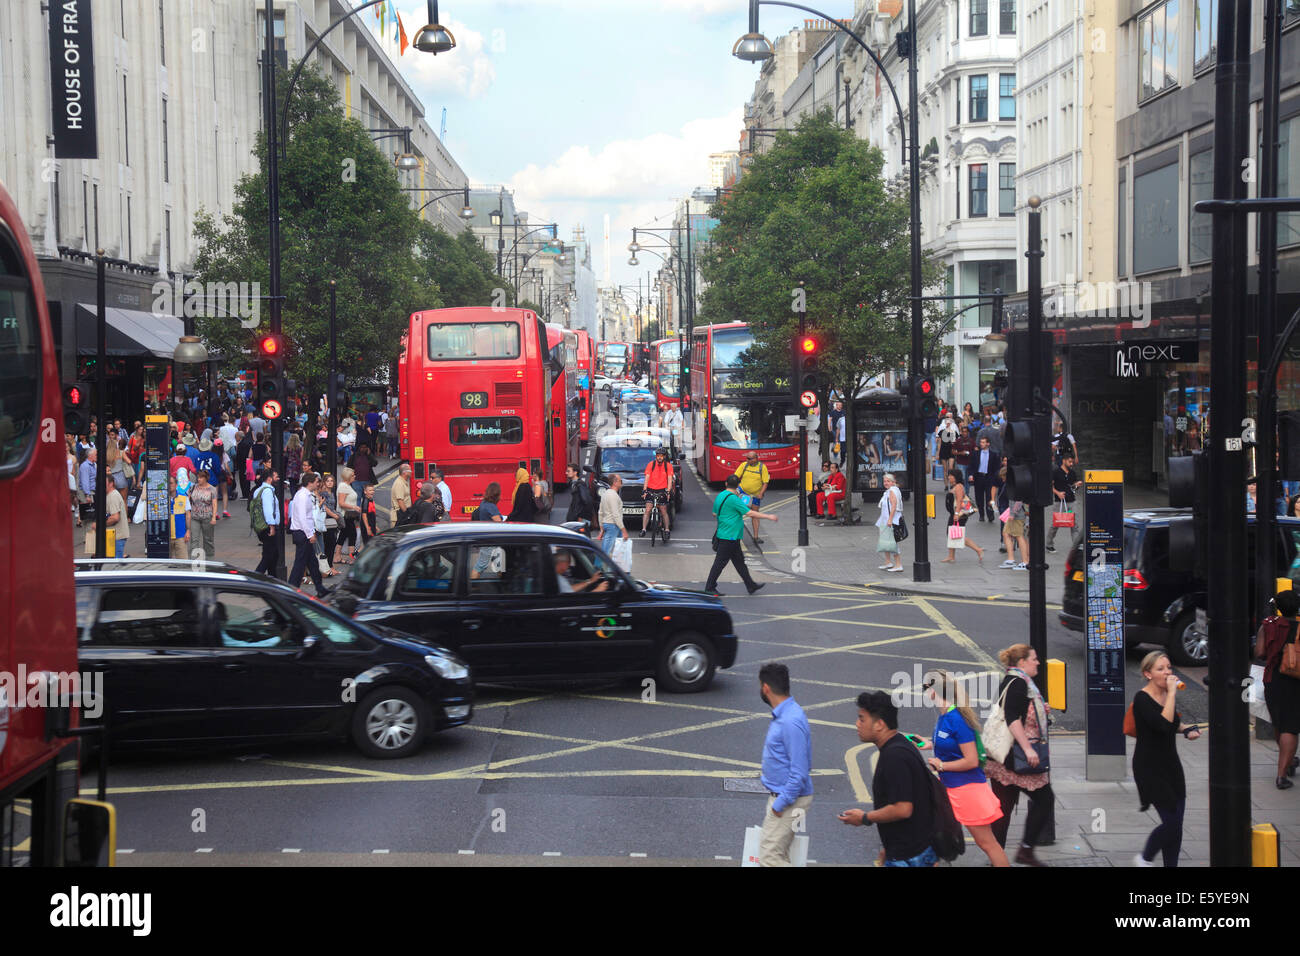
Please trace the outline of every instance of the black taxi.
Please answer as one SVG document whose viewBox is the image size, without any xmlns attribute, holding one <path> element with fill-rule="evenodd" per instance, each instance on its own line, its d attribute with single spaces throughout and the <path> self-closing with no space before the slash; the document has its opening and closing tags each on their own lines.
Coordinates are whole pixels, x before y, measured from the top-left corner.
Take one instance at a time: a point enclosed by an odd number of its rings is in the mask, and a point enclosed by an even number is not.
<svg viewBox="0 0 1300 956">
<path fill-rule="evenodd" d="M 646 467 L 654 460 L 657 450 L 662 447 L 667 449 L 675 477 L 668 504 L 673 514 L 680 511 L 683 505 L 684 483 L 682 472 L 685 465 L 685 455 L 674 445 L 671 431 L 665 428 L 648 426 L 617 429 L 598 438 L 593 463 L 598 482 L 607 487 L 615 473 L 622 477 L 623 483 L 620 493 L 625 519 L 640 520 L 645 514 L 644 488 Z"/>
<path fill-rule="evenodd" d="M 557 526 L 505 523 L 470 523 L 393 529 L 373 538 L 326 601 L 364 624 L 378 624 L 451 649 L 470 664 L 477 684 L 653 676 L 669 692 L 698 692 L 709 687 L 716 669 L 730 667 L 736 659 L 738 642 L 729 613 L 718 598 L 700 592 L 654 585 L 632 579 L 587 537 Z"/>
</svg>

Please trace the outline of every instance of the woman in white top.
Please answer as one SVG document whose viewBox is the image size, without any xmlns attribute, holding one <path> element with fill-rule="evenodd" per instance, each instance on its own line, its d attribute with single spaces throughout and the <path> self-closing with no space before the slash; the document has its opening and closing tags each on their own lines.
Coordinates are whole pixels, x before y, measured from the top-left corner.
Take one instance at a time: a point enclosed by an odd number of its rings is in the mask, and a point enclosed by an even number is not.
<svg viewBox="0 0 1300 956">
<path fill-rule="evenodd" d="M 65 437 L 66 449 L 66 462 L 67 466 L 71 508 L 78 527 L 83 527 L 78 506 L 76 473 L 78 465 L 74 442 L 71 437 Z"/>
<path fill-rule="evenodd" d="M 337 543 L 341 552 L 343 548 L 348 548 L 348 558 L 344 562 L 341 557 L 335 563 L 351 563 L 355 557 L 358 531 L 357 526 L 361 513 L 355 490 L 351 485 L 356 473 L 351 468 L 345 467 L 340 470 L 337 486 L 338 513 L 343 516 L 344 526 Z"/>
<path fill-rule="evenodd" d="M 885 556 L 885 563 L 880 566 L 881 571 L 900 572 L 904 570 L 898 544 L 894 535 L 894 529 L 902 518 L 902 495 L 896 485 L 894 473 L 886 473 L 883 477 L 884 491 L 880 500 L 880 515 L 876 523 L 878 534 L 877 551 Z"/>
</svg>

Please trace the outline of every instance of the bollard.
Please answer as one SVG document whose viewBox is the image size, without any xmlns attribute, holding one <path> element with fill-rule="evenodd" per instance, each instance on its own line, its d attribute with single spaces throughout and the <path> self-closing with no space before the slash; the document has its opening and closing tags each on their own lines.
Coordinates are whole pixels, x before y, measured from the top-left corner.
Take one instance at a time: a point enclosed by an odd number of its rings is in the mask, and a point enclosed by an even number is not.
<svg viewBox="0 0 1300 956">
<path fill-rule="evenodd" d="M 1280 843 L 1279 835 L 1274 825 L 1267 823 L 1252 826 L 1252 867 L 1279 867 Z"/>
<path fill-rule="evenodd" d="M 1065 712 L 1067 707 L 1066 663 L 1059 659 L 1047 659 L 1047 696 L 1049 706 L 1054 710 Z"/>
<path fill-rule="evenodd" d="M 927 495 L 927 517 L 932 520 L 936 518 L 935 507 L 935 496 L 932 492 Z"/>
</svg>

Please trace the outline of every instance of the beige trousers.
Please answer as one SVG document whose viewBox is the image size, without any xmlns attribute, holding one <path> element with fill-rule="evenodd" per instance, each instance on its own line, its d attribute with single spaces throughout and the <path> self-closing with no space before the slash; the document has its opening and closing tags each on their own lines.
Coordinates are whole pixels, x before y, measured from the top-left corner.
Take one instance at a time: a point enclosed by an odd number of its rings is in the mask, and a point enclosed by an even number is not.
<svg viewBox="0 0 1300 956">
<path fill-rule="evenodd" d="M 779 818 L 771 810 L 776 797 L 769 796 L 762 826 L 759 850 L 759 865 L 765 867 L 790 866 L 789 852 L 797 828 L 799 832 L 807 832 L 807 811 L 813 801 L 813 795 L 798 797 L 793 804 L 783 810 Z"/>
</svg>

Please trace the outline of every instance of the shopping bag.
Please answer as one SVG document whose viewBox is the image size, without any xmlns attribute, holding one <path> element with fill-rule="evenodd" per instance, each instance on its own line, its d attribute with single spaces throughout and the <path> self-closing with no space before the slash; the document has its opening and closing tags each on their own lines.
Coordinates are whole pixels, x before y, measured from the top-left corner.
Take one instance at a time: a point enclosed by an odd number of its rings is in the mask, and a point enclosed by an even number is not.
<svg viewBox="0 0 1300 956">
<path fill-rule="evenodd" d="M 965 527 L 959 524 L 953 524 L 948 527 L 948 548 L 953 549 L 965 548 Z"/>
<path fill-rule="evenodd" d="M 614 561 L 623 571 L 631 573 L 633 564 L 632 547 L 632 543 L 630 539 L 620 537 L 615 543 L 613 548 L 612 555 Z"/>
<path fill-rule="evenodd" d="M 1007 524 L 1011 519 L 1011 510 L 1009 507 L 1001 513 L 999 517 L 1002 523 Z"/>
<path fill-rule="evenodd" d="M 1264 685 L 1264 665 L 1259 663 L 1253 663 L 1250 669 L 1250 681 L 1246 691 L 1246 700 L 1250 713 L 1257 718 L 1269 721 L 1269 713 L 1265 702 Z"/>
<path fill-rule="evenodd" d="M 743 851 L 742 867 L 758 867 L 762 826 L 757 826 L 746 827 Z M 791 865 L 797 867 L 806 867 L 809 842 L 809 837 L 805 834 L 796 834 L 791 845 L 789 854 Z"/>
<path fill-rule="evenodd" d="M 1064 502 L 1060 502 L 1060 509 L 1053 512 L 1052 519 L 1052 526 L 1055 528 L 1074 528 L 1076 517 L 1073 512 L 1068 510 L 1068 505 Z"/>
</svg>

